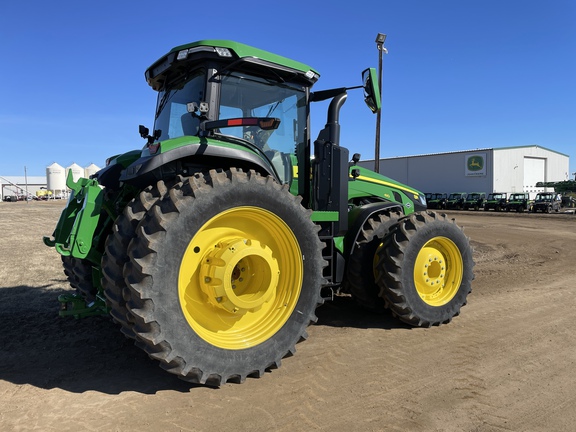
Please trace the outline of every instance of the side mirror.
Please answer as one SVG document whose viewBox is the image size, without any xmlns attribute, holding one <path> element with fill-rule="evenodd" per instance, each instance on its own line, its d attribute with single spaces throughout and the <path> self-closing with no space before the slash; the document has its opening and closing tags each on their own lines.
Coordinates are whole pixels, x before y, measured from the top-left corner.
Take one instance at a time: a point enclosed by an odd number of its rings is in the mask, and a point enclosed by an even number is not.
<svg viewBox="0 0 576 432">
<path fill-rule="evenodd" d="M 368 68 L 362 72 L 363 85 L 365 102 L 372 112 L 374 113 L 378 112 L 381 108 L 380 90 L 378 84 L 376 68 Z"/>
<path fill-rule="evenodd" d="M 153 136 L 149 135 L 149 129 L 143 125 L 139 125 L 139 133 L 141 137 L 148 140 L 148 144 L 150 144 L 156 140 L 160 138 L 162 131 L 160 130 L 155 130 Z"/>
<path fill-rule="evenodd" d="M 356 166 L 359 161 L 361 157 L 360 153 L 354 153 L 352 157 L 352 159 L 349 163 L 349 167 Z"/>
<path fill-rule="evenodd" d="M 149 129 L 142 125 L 139 125 L 139 133 L 142 138 L 147 138 L 149 133 Z"/>
</svg>

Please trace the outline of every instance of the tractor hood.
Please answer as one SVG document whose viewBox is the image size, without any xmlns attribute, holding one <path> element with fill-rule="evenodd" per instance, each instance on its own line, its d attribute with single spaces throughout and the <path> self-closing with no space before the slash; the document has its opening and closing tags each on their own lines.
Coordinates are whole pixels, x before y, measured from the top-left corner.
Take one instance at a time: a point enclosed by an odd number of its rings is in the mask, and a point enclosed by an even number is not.
<svg viewBox="0 0 576 432">
<path fill-rule="evenodd" d="M 349 194 L 349 199 L 353 200 L 354 198 L 369 195 L 376 197 L 383 197 L 384 199 L 402 204 L 405 210 L 404 213 L 409 214 L 415 211 L 420 211 L 425 210 L 427 205 L 425 197 L 425 194 L 413 188 L 370 170 L 359 166 L 351 166 L 350 171 Z"/>
</svg>

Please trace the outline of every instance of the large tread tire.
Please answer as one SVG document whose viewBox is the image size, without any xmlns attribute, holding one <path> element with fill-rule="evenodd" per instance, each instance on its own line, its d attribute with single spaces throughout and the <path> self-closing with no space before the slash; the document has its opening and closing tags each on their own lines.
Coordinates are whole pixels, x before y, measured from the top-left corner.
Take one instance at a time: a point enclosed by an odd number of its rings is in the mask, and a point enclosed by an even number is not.
<svg viewBox="0 0 576 432">
<path fill-rule="evenodd" d="M 78 290 L 78 279 L 74 271 L 74 262 L 75 258 L 71 256 L 65 256 L 61 255 L 61 259 L 63 267 L 63 271 L 71 287 Z"/>
<path fill-rule="evenodd" d="M 106 238 L 105 252 L 101 260 L 102 276 L 101 283 L 112 318 L 121 326 L 121 331 L 126 337 L 136 339 L 133 329 L 134 324 L 126 305 L 126 300 L 129 296 L 129 292 L 124 281 L 123 272 L 124 266 L 129 260 L 127 251 L 129 244 L 136 235 L 136 227 L 150 208 L 169 191 L 164 181 L 160 181 L 156 185 L 148 187 L 127 205 L 122 213 L 117 218 L 113 226 L 111 234 Z"/>
<path fill-rule="evenodd" d="M 71 287 L 75 288 L 84 298 L 88 302 L 94 301 L 97 293 L 97 289 L 93 282 L 93 269 L 92 265 L 88 260 L 77 258 L 70 256 L 61 256 L 65 275 L 66 275 Z"/>
<path fill-rule="evenodd" d="M 380 288 L 376 283 L 376 277 L 374 273 L 374 261 L 376 251 L 382 242 L 384 238 L 403 215 L 397 211 L 392 211 L 375 215 L 367 219 L 360 231 L 348 259 L 345 284 L 345 290 L 351 294 L 354 299 L 361 307 L 374 312 L 383 312 L 385 309 L 385 301 L 379 296 Z"/>
<path fill-rule="evenodd" d="M 146 215 L 137 228 L 136 236 L 129 246 L 130 261 L 125 265 L 124 276 L 131 295 L 127 306 L 134 319 L 138 346 L 142 348 L 166 370 L 189 382 L 218 386 L 229 381 L 243 382 L 247 376 L 261 377 L 267 369 L 279 367 L 282 358 L 295 352 L 295 344 L 307 336 L 306 329 L 310 323 L 316 321 L 315 310 L 322 301 L 320 291 L 323 280 L 322 271 L 326 264 L 321 255 L 322 245 L 318 237 L 318 227 L 310 220 L 310 212 L 300 205 L 301 198 L 291 195 L 287 186 L 281 186 L 270 177 L 265 178 L 256 173 L 232 169 L 228 171 L 211 170 L 208 174 L 198 174 L 176 185 Z"/>
<path fill-rule="evenodd" d="M 384 243 L 377 251 L 378 283 L 381 289 L 380 294 L 395 316 L 404 322 L 413 326 L 428 327 L 450 322 L 453 317 L 459 315 L 461 307 L 466 304 L 468 295 L 471 291 L 471 285 L 473 278 L 473 252 L 468 239 L 454 221 L 449 221 L 446 216 L 427 211 L 413 214 L 401 220 L 392 234 L 385 239 Z"/>
</svg>

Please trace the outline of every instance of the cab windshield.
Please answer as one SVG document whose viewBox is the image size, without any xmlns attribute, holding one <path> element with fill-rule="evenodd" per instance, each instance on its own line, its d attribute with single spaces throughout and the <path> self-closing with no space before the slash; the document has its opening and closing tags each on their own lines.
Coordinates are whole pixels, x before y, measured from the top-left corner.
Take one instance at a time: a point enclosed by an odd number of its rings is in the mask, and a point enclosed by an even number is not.
<svg viewBox="0 0 576 432">
<path fill-rule="evenodd" d="M 295 153 L 296 145 L 304 141 L 307 121 L 306 94 L 304 87 L 285 83 L 273 82 L 260 78 L 236 72 L 231 72 L 217 77 L 220 84 L 220 100 L 218 106 L 209 106 L 210 110 L 218 109 L 218 116 L 211 112 L 210 117 L 215 120 L 254 117 L 268 117 L 280 119 L 278 129 L 264 130 L 256 126 L 241 126 L 221 128 L 215 132 L 215 137 L 229 138 L 245 141 L 260 148 L 265 156 L 275 168 L 282 182 L 290 182 L 292 177 L 292 165 L 290 155 Z M 199 106 L 201 102 L 206 102 L 205 86 L 206 82 L 204 70 L 199 70 L 182 79 L 181 83 L 173 85 L 169 89 L 159 93 L 154 131 L 159 131 L 159 141 L 176 138 L 187 135 L 197 136 L 200 129 L 199 115 L 188 113 L 187 104 L 194 103 Z"/>
<path fill-rule="evenodd" d="M 255 117 L 265 117 L 276 118 L 280 120 L 278 128 L 273 130 L 263 130 L 254 126 L 243 126 L 221 129 L 219 134 L 231 136 L 242 139 L 258 146 L 265 154 L 275 167 L 282 181 L 290 181 L 292 174 L 292 166 L 289 155 L 295 153 L 296 145 L 304 141 L 306 122 L 306 93 L 303 87 L 275 82 L 270 82 L 260 78 L 243 74 L 233 73 L 221 77 L 221 91 L 219 111 L 219 119 Z"/>
</svg>

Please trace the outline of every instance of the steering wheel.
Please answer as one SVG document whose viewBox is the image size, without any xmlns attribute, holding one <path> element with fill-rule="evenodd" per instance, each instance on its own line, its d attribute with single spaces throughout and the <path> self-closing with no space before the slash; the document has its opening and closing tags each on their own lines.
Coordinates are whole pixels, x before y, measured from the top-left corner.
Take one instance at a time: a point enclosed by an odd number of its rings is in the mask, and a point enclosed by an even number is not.
<svg viewBox="0 0 576 432">
<path fill-rule="evenodd" d="M 267 142 L 269 138 L 274 131 L 275 130 L 264 130 L 256 126 L 250 126 L 245 129 L 244 135 L 244 139 L 249 140 L 260 148 L 264 150 L 269 150 L 269 147 L 267 146 Z"/>
</svg>

